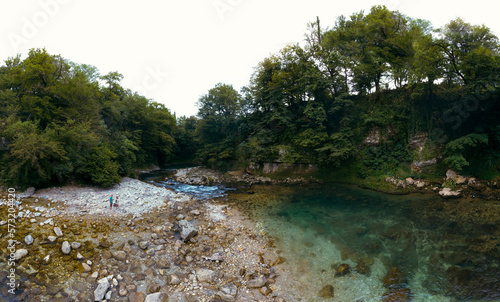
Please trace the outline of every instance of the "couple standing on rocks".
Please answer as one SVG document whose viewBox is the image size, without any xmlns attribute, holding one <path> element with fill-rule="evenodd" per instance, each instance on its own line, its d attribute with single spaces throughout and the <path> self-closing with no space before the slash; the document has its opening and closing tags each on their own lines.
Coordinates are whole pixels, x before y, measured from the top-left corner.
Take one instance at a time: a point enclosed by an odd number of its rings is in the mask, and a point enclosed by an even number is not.
<svg viewBox="0 0 500 302">
<path fill-rule="evenodd" d="M 112 209 L 113 205 L 113 195 L 111 195 L 110 198 L 110 209 Z M 117 209 L 119 206 L 118 200 L 118 196 L 116 196 L 115 203 L 114 205 Z"/>
</svg>

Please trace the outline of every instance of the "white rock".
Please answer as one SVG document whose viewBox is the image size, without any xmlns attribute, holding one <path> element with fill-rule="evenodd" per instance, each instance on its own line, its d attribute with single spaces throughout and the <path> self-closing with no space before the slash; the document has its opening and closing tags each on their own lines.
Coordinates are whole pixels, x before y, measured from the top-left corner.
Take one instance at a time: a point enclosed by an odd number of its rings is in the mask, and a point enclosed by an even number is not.
<svg viewBox="0 0 500 302">
<path fill-rule="evenodd" d="M 71 247 L 68 241 L 64 241 L 62 244 L 61 250 L 63 253 L 64 254 L 70 254 L 71 250 Z"/>
<path fill-rule="evenodd" d="M 78 242 L 72 242 L 71 245 L 72 249 L 77 249 L 81 247 L 81 244 Z"/>
<path fill-rule="evenodd" d="M 91 268 L 88 264 L 84 263 L 81 263 L 82 266 L 85 271 L 85 272 L 89 272 L 91 269 Z"/>
<path fill-rule="evenodd" d="M 64 236 L 63 235 L 62 231 L 60 227 L 54 227 L 54 230 L 53 228 L 55 235 L 56 233 L 57 238 L 58 237 Z"/>
<path fill-rule="evenodd" d="M 78 252 L 76 257 L 79 261 L 80 260 L 84 259 L 84 257 L 85 256 L 81 255 L 82 254 Z"/>
<path fill-rule="evenodd" d="M 28 254 L 28 251 L 25 249 L 19 249 L 15 251 L 15 255 L 14 258 L 16 261 L 19 260 Z"/>
<path fill-rule="evenodd" d="M 25 238 L 25 242 L 27 245 L 31 245 L 34 241 L 33 237 L 31 235 L 27 235 Z"/>
<path fill-rule="evenodd" d="M 461 196 L 461 192 L 460 190 L 456 191 L 454 191 L 450 188 L 443 188 L 440 192 L 439 190 L 439 195 L 443 197 L 444 198 L 457 198 Z"/>
<path fill-rule="evenodd" d="M 109 282 L 108 282 L 107 278 L 104 278 L 104 281 L 100 282 L 99 283 L 99 284 L 95 291 L 94 292 L 94 301 L 99 301 L 103 300 L 110 286 Z M 100 281 L 102 280 L 103 279 L 99 280 Z"/>
<path fill-rule="evenodd" d="M 48 236 L 48 240 L 51 242 L 55 242 L 57 239 L 57 237 L 55 236 Z"/>
<path fill-rule="evenodd" d="M 46 256 L 43 258 L 43 259 L 45 263 L 48 263 L 50 259 L 50 254 Z"/>
</svg>

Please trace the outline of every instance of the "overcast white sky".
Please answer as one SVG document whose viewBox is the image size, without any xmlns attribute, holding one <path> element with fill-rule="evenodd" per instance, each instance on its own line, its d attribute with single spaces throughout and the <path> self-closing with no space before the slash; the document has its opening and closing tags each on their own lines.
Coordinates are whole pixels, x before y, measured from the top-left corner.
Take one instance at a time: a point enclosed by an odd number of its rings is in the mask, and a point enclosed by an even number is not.
<svg viewBox="0 0 500 302">
<path fill-rule="evenodd" d="M 462 1 L 414 0 L 350 0 L 346 1 L 294 0 L 198 0 L 183 1 L 156 0 L 0 0 L 0 61 L 21 53 L 24 59 L 30 48 L 45 48 L 51 54 L 59 54 L 75 63 L 84 63 L 96 66 L 102 75 L 115 70 L 124 75 L 122 85 L 165 105 L 179 116 L 197 114 L 196 100 L 219 82 L 231 84 L 238 90 L 248 84 L 254 67 L 267 56 L 278 51 L 287 44 L 303 41 L 307 23 L 313 21 L 319 16 L 323 26 L 332 27 L 338 15 L 348 15 L 361 10 L 369 11 L 371 6 L 381 4 L 415 18 L 428 19 L 437 29 L 458 16 L 473 24 L 484 24 L 489 27 L 498 35 L 500 31 L 500 20 L 494 2 L 487 0 Z"/>
</svg>

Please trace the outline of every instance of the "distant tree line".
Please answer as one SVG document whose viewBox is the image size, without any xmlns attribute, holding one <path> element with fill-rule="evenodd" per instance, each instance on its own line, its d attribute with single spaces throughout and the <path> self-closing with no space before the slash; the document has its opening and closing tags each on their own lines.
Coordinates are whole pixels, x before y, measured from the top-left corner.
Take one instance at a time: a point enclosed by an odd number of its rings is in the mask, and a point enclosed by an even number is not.
<svg viewBox="0 0 500 302">
<path fill-rule="evenodd" d="M 120 86 L 122 75 L 117 72 L 102 75 L 91 65 L 73 63 L 57 55 L 48 54 L 44 49 L 32 49 L 24 60 L 19 56 L 7 59 L 0 69 L 0 175 L 2 184 L 22 186 L 45 186 L 70 180 L 107 186 L 120 181 L 121 177 L 131 175 L 136 168 L 153 164 L 161 166 L 181 162 L 199 163 L 222 170 L 272 161 L 288 163 L 312 163 L 325 168 L 347 166 L 362 177 L 372 174 L 397 172 L 419 157 L 440 157 L 442 167 L 481 177 L 491 178 L 499 175 L 500 151 L 500 116 L 499 87 L 500 75 L 499 40 L 488 27 L 468 24 L 459 17 L 436 31 L 428 21 L 410 18 L 383 6 L 374 6 L 368 13 L 362 12 L 338 17 L 332 28 L 323 28 L 318 19 L 308 25 L 304 46 L 290 45 L 259 63 L 248 85 L 239 92 L 229 84 L 219 83 L 198 100 L 199 111 L 197 116 L 175 118 L 166 107 Z M 411 146 L 412 137 L 425 132 L 427 154 L 416 153 Z M 376 130 L 383 139 L 376 145 L 363 144 L 363 140 Z"/>
</svg>

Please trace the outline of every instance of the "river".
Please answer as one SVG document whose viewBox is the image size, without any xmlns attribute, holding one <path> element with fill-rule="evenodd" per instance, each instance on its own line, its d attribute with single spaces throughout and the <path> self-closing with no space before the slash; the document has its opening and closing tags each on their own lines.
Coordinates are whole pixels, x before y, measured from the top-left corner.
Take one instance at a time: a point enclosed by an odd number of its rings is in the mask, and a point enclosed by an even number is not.
<svg viewBox="0 0 500 302">
<path fill-rule="evenodd" d="M 262 186 L 253 188 L 253 194 L 230 194 L 230 198 L 254 220 L 273 240 L 276 247 L 280 249 L 306 294 L 316 301 L 318 293 L 326 284 L 334 287 L 334 301 L 382 301 L 403 301 L 407 298 L 412 301 L 500 301 L 500 207 L 498 202 L 488 202 L 473 198 L 446 200 L 436 195 L 422 194 L 400 195 L 389 195 L 362 189 L 353 186 L 329 184 L 309 187 Z M 337 271 L 342 266 L 347 274 L 343 275 Z"/>
</svg>

